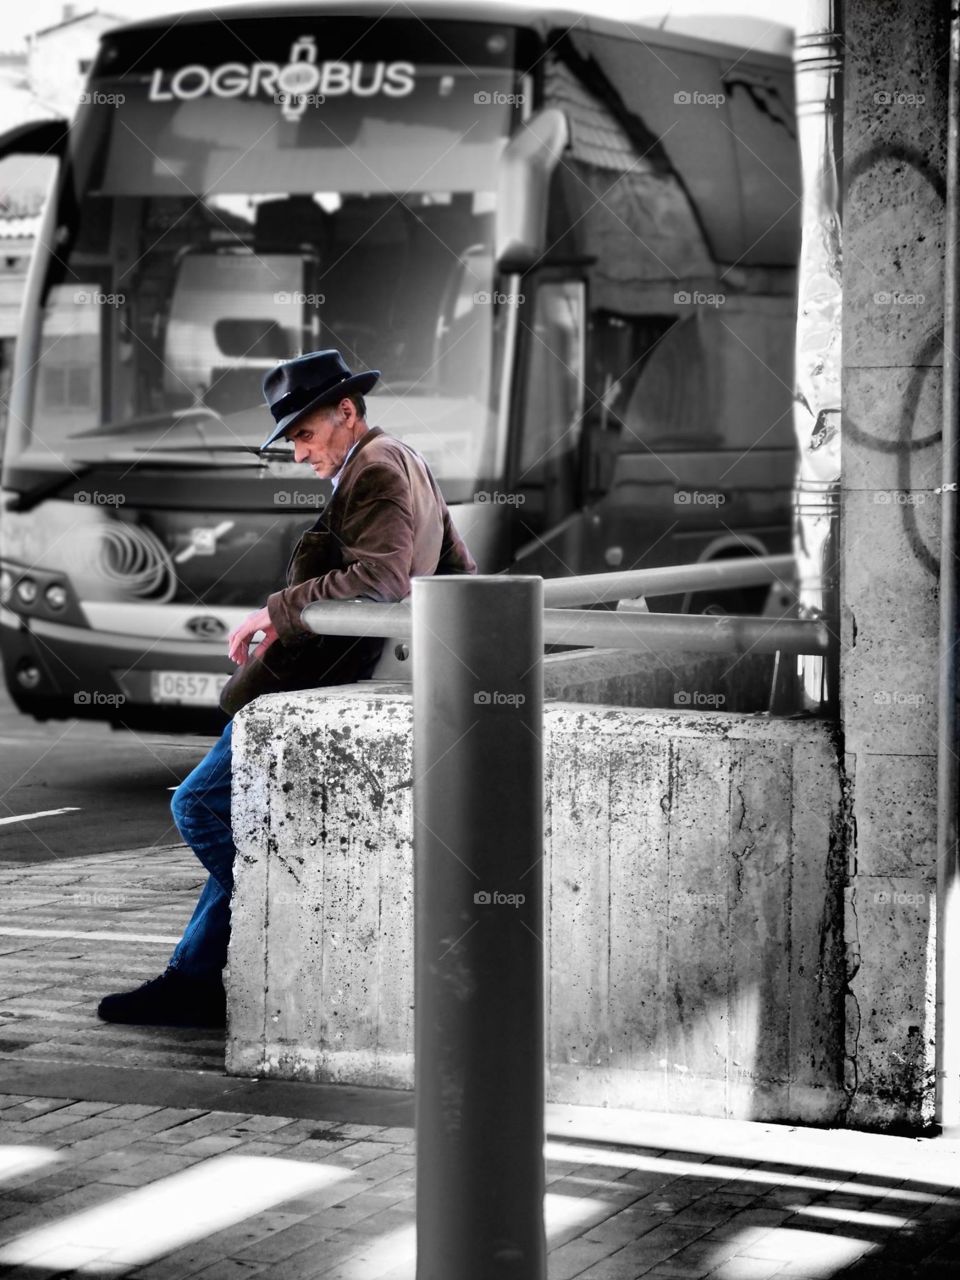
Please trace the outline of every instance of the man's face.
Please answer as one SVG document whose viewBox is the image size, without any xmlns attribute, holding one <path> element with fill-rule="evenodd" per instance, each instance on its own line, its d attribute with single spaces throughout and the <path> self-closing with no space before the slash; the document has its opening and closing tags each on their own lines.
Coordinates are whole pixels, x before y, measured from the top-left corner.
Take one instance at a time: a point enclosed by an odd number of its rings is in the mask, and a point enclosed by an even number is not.
<svg viewBox="0 0 960 1280">
<path fill-rule="evenodd" d="M 285 433 L 285 437 L 294 445 L 294 461 L 308 463 L 319 477 L 328 478 L 336 474 L 356 439 L 355 426 L 357 420 L 354 406 L 349 399 L 345 399 L 338 405 L 321 407 L 299 421 Z"/>
</svg>

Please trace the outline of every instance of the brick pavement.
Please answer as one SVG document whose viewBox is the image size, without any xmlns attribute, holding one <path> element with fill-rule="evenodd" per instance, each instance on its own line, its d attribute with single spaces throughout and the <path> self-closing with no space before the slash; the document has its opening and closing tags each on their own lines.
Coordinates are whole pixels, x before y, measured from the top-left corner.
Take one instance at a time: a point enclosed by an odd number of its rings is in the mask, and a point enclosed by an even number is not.
<svg viewBox="0 0 960 1280">
<path fill-rule="evenodd" d="M 108 1027 L 95 1020 L 95 1000 L 124 973 L 133 981 L 158 971 L 192 904 L 200 880 L 187 851 L 173 848 L 0 869 L 0 1134 L 0 1276 L 132 1276 L 150 1280 L 259 1276 L 290 1280 L 414 1280 L 414 1155 L 408 1096 L 400 1092 L 230 1080 L 222 1075 L 222 1037 L 207 1032 Z M 638 1280 L 640 1276 L 724 1280 L 846 1276 L 866 1280 L 956 1276 L 960 1270 L 960 1151 L 958 1143 L 551 1105 L 547 1119 L 549 1280 Z"/>
<path fill-rule="evenodd" d="M 0 863 L 0 1059 L 122 1064 L 133 1067 L 175 1067 L 223 1070 L 223 1033 L 206 1030 L 111 1027 L 96 1018 L 96 1004 L 106 992 L 132 988 L 162 971 L 206 877 L 188 848 L 179 845 L 58 860 L 31 865 Z"/>
<path fill-rule="evenodd" d="M 239 1112 L 6 1094 L 0 1100 L 0 1275 L 127 1275 L 145 1280 L 217 1279 L 250 1275 L 295 1280 L 414 1280 L 414 1150 L 411 1129 Z M 674 1117 L 596 1114 L 590 1108 L 550 1108 L 547 1144 L 549 1280 L 634 1280 L 640 1276 L 732 1280 L 843 1276 L 886 1279 L 956 1276 L 960 1253 L 960 1194 L 956 1189 L 957 1144 Z M 606 1127 L 618 1130 L 618 1142 L 583 1136 Z"/>
</svg>

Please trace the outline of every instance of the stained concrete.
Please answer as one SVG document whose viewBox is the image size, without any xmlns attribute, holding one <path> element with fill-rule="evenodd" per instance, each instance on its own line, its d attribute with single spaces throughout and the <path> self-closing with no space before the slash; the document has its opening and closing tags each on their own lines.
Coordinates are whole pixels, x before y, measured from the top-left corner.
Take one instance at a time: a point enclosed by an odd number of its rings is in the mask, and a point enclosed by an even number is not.
<svg viewBox="0 0 960 1280">
<path fill-rule="evenodd" d="M 742 656 L 677 652 L 661 653 L 604 649 L 549 654 L 544 658 L 544 694 L 547 698 L 627 707 L 668 708 L 686 706 L 748 713 L 766 711 L 770 704 L 775 655 L 749 654 Z"/>
<path fill-rule="evenodd" d="M 844 6 L 844 64 L 842 619 L 841 711 L 850 806 L 846 935 L 848 948 L 847 1067 L 851 1124 L 925 1123 L 932 1118 L 935 883 L 937 661 L 941 392 L 945 173 L 947 136 L 948 8 L 931 0 L 858 3 Z"/>
<path fill-rule="evenodd" d="M 544 719 L 546 1036 L 550 1100 L 735 1117 L 825 1122 L 842 1120 L 848 1101 L 843 1085 L 843 860 L 836 744 L 827 724 L 679 710 L 671 712 L 547 702 Z M 402 1087 L 413 1080 L 412 704 L 409 687 L 368 685 L 261 698 L 237 717 L 234 742 L 234 828 L 238 851 L 230 964 L 227 1071 L 252 1076 Z"/>
</svg>

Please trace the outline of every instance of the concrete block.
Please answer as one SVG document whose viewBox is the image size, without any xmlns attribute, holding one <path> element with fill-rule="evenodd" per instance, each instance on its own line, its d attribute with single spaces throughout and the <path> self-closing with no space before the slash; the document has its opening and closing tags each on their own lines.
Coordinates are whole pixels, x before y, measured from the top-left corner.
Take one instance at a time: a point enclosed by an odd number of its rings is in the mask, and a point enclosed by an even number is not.
<svg viewBox="0 0 960 1280">
<path fill-rule="evenodd" d="M 412 899 L 411 705 L 408 691 L 393 697 L 399 686 L 377 685 L 358 702 L 340 687 L 304 704 L 304 695 L 275 695 L 235 720 L 234 819 L 240 865 L 233 907 L 230 990 L 244 992 L 244 999 L 231 1002 L 230 1070 L 235 1073 L 404 1086 L 411 1085 L 413 904 Z"/>
<path fill-rule="evenodd" d="M 822 722 L 550 703 L 545 707 L 545 941 L 548 1096 L 557 1101 L 769 1119 L 832 1120 L 842 1108 L 842 995 L 842 859 L 834 854 L 840 797 L 831 728 Z M 236 719 L 234 805 L 241 854 L 236 881 L 229 989 L 228 1071 L 248 1075 L 392 1085 L 412 1083 L 413 1030 L 411 708 L 410 690 L 367 685 L 261 698 Z"/>
<path fill-rule="evenodd" d="M 936 633 L 938 616 L 936 571 L 939 554 L 940 500 L 920 492 L 913 495 L 924 500 L 915 504 L 876 503 L 876 493 L 858 490 L 844 492 L 841 543 L 843 559 L 842 586 L 844 603 L 856 619 L 856 645 L 864 639 L 880 641 Z"/>
<path fill-rule="evenodd" d="M 793 754 L 791 844 L 795 852 L 790 867 L 789 906 L 789 968 L 788 985 L 791 1080 L 790 1089 L 791 1110 L 799 1115 L 816 1104 L 823 1079 L 841 1089 L 844 1038 L 842 1016 L 846 969 L 843 925 L 837 926 L 844 916 L 843 886 L 846 882 L 845 814 L 841 796 L 841 781 L 835 766 L 836 754 L 810 750 Z"/>
<path fill-rule="evenodd" d="M 561 701 L 631 707 L 658 707 L 670 709 L 679 706 L 710 707 L 736 712 L 766 711 L 769 705 L 774 668 L 774 655 L 748 654 L 736 659 L 730 655 L 671 652 L 665 655 L 632 651 L 593 649 L 550 654 L 544 659 L 544 697 Z"/>
<path fill-rule="evenodd" d="M 843 357 L 845 367 L 935 364 L 942 363 L 942 347 L 936 338 L 942 322 L 942 265 L 944 250 L 944 178 L 946 167 L 947 74 L 948 10 L 930 0 L 917 3 L 850 4 L 844 11 L 843 196 Z"/>
<path fill-rule="evenodd" d="M 936 666 L 937 644 L 935 635 L 914 636 L 902 634 L 882 642 L 861 639 L 855 649 L 844 653 L 842 660 L 842 703 L 845 713 L 846 747 L 859 757 L 862 753 L 885 754 L 904 756 L 925 756 L 935 751 L 937 704 Z"/>
<path fill-rule="evenodd" d="M 931 499 L 915 505 L 874 502 L 879 493 L 853 489 L 845 493 L 842 538 L 843 644 L 841 654 L 841 693 L 847 749 L 855 753 L 926 755 L 933 749 L 936 722 L 938 598 L 936 568 L 939 534 L 939 499 L 917 492 L 913 496 Z"/>
<path fill-rule="evenodd" d="M 934 1083 L 935 961 L 935 883 L 927 876 L 889 877 L 860 875 L 848 891 L 848 929 L 858 962 L 849 983 L 847 1051 L 850 1098 L 847 1122 L 856 1127 L 885 1127 L 895 1123 L 921 1127 L 932 1120 Z"/>
<path fill-rule="evenodd" d="M 936 755 L 879 755 L 865 752 L 858 758 L 854 793 L 856 806 L 857 826 L 855 870 L 864 876 L 935 877 L 937 812 Z"/>
<path fill-rule="evenodd" d="M 872 490 L 874 505 L 887 507 L 886 516 L 903 519 L 902 507 L 932 504 L 932 510 L 939 512 L 939 497 L 932 492 L 941 482 L 942 369 L 926 364 L 914 367 L 868 368 L 851 367 L 844 370 L 843 391 L 842 490 Z"/>
</svg>

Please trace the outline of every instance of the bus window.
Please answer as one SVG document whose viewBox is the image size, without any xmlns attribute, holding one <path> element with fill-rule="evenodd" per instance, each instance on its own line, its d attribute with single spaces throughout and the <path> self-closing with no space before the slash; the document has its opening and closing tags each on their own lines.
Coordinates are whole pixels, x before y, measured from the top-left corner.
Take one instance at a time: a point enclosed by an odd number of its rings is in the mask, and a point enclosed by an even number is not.
<svg viewBox="0 0 960 1280">
<path fill-rule="evenodd" d="M 300 255 L 190 253 L 181 257 L 171 297 L 164 361 L 165 388 L 172 399 L 183 399 L 188 405 L 196 399 L 209 403 L 212 396 L 226 407 L 228 383 L 243 385 L 247 404 L 257 406 L 261 400 L 259 380 L 280 359 L 290 358 L 300 351 L 303 333 L 301 320 L 304 309 L 304 261 Z"/>
<path fill-rule="evenodd" d="M 625 434 L 622 449 L 723 450 L 792 449 L 792 423 L 787 379 L 778 371 L 791 369 L 794 325 L 790 300 L 748 299 L 730 299 L 722 307 L 699 307 L 672 328 L 651 353 L 621 413 Z"/>
<path fill-rule="evenodd" d="M 106 296 L 98 282 L 53 286 L 49 291 L 44 312 L 43 341 L 38 381 L 38 407 L 56 435 L 94 426 L 99 420 L 101 401 L 99 376 L 102 322 L 107 315 Z"/>
<path fill-rule="evenodd" d="M 623 315 L 595 309 L 591 314 L 591 363 L 589 385 L 598 394 L 600 401 L 600 425 L 608 430 L 622 426 L 622 418 L 644 369 L 667 332 L 675 322 L 675 317 L 658 315 L 635 316 Z"/>
<path fill-rule="evenodd" d="M 481 243 L 467 248 L 452 271 L 447 295 L 439 320 L 439 370 L 441 382 L 452 390 L 461 390 L 468 393 L 475 382 L 475 369 L 477 357 L 475 334 L 478 324 L 487 325 L 491 312 L 490 295 L 486 287 L 493 274 L 493 256 L 489 246 Z"/>
<path fill-rule="evenodd" d="M 39 361 L 40 393 L 15 425 L 8 458 L 65 469 L 93 449 L 82 433 L 132 441 L 128 424 L 155 421 L 158 439 L 183 408 L 204 407 L 229 445 L 255 447 L 262 436 L 261 373 L 277 360 L 304 350 L 337 347 L 351 367 L 383 370 L 371 408 L 377 425 L 409 442 L 427 457 L 439 478 L 469 493 L 494 464 L 500 374 L 494 306 L 477 300 L 494 292 L 493 243 L 498 159 L 519 116 L 513 105 L 517 74 L 508 66 L 484 69 L 482 83 L 470 68 L 439 64 L 419 62 L 404 93 L 339 93 L 292 115 L 269 94 L 180 96 L 168 87 L 181 65 L 160 68 L 151 80 L 98 78 L 98 91 L 123 89 L 117 108 L 78 115 L 65 162 L 72 178 L 61 190 L 59 217 L 69 236 L 47 265 L 44 312 L 34 316 L 29 340 Z M 99 295 L 123 296 L 122 304 L 93 304 L 70 348 L 59 342 L 66 303 L 55 290 L 91 278 Z M 82 416 L 71 416 L 56 407 L 68 394 L 64 364 L 101 372 L 81 398 Z"/>
<path fill-rule="evenodd" d="M 624 449 L 717 448 L 721 442 L 718 427 L 718 392 L 715 363 L 704 340 L 702 316 L 694 313 L 677 324 L 652 353 L 621 414 L 625 430 Z"/>
<path fill-rule="evenodd" d="M 525 394 L 522 415 L 522 434 L 516 488 L 528 492 L 533 507 L 526 513 L 535 517 L 538 506 L 549 523 L 560 509 L 569 511 L 584 409 L 584 349 L 585 287 L 581 281 L 549 281 L 539 284 L 534 301 L 532 322 L 526 335 L 528 356 Z"/>
</svg>

